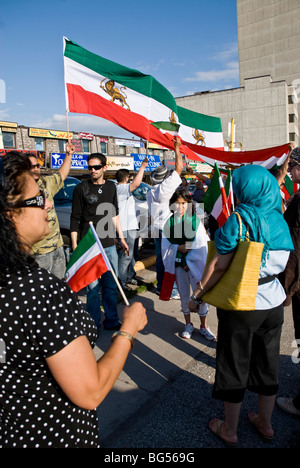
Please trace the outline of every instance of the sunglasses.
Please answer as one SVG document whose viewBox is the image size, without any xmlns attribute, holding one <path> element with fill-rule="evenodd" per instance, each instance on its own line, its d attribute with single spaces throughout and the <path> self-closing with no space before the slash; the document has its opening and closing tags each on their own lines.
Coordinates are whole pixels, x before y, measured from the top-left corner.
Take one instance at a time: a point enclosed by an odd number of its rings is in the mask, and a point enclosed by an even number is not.
<svg viewBox="0 0 300 468">
<path fill-rule="evenodd" d="M 17 205 L 19 207 L 38 207 L 44 209 L 45 207 L 46 201 L 46 197 L 44 191 L 41 190 L 39 195 L 36 196 L 28 199 L 22 200 L 24 201 Z"/>
<path fill-rule="evenodd" d="M 88 170 L 91 171 L 92 169 L 97 170 L 99 170 L 105 166 L 103 165 L 97 165 L 91 166 L 93 165 L 88 165 Z"/>
<path fill-rule="evenodd" d="M 32 170 L 34 168 L 39 168 L 42 166 L 38 163 L 36 164 L 32 164 L 31 166 Z"/>
</svg>

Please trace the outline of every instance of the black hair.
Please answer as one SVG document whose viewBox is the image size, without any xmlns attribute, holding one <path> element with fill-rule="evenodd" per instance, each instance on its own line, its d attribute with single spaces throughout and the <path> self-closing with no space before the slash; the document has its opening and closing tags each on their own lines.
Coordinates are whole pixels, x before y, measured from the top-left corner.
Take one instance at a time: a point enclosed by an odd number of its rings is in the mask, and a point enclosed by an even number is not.
<svg viewBox="0 0 300 468">
<path fill-rule="evenodd" d="M 2 159 L 4 171 L 4 183 L 0 190 L 0 259 L 1 264 L 0 275 L 0 285 L 4 286 L 6 283 L 6 276 L 8 272 L 13 274 L 18 271 L 23 272 L 27 269 L 29 264 L 34 264 L 32 257 L 25 251 L 16 231 L 14 223 L 11 216 L 11 210 L 12 202 L 22 201 L 24 189 L 26 182 L 26 175 L 30 174 L 31 166 L 30 160 L 27 156 L 15 151 L 12 151 L 5 154 Z"/>
<path fill-rule="evenodd" d="M 193 202 L 192 195 L 185 189 L 187 188 L 179 187 L 173 194 L 169 202 L 170 211 L 173 212 L 174 212 L 174 204 L 177 202 L 178 198 L 183 198 L 187 203 L 191 204 L 192 211 L 192 215 L 195 211 L 195 208 Z"/>
<path fill-rule="evenodd" d="M 98 159 L 100 161 L 101 165 L 106 166 L 107 164 L 107 159 L 105 155 L 101 153 L 91 153 L 87 158 L 87 160 L 88 164 L 90 160 L 93 159 Z"/>
<path fill-rule="evenodd" d="M 129 170 L 127 169 L 120 169 L 116 172 L 115 176 L 118 183 L 121 182 L 123 182 L 130 174 Z"/>
</svg>

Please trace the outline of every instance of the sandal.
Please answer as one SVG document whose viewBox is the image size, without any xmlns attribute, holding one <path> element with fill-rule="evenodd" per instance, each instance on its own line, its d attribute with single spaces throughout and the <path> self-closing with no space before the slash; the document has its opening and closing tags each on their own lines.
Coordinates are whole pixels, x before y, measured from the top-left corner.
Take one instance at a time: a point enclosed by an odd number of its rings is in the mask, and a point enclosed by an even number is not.
<svg viewBox="0 0 300 468">
<path fill-rule="evenodd" d="M 230 442 L 224 439 L 221 435 L 221 428 L 224 421 L 215 418 L 211 420 L 209 424 L 209 428 L 214 435 L 219 438 L 229 447 L 235 447 L 237 444 L 237 442 Z M 215 432 L 211 427 L 211 423 L 213 422 L 215 421 L 217 422 L 217 426 Z"/>
<path fill-rule="evenodd" d="M 274 431 L 272 434 L 265 432 L 260 429 L 259 428 L 255 422 L 256 418 L 257 420 L 258 415 L 254 413 L 248 413 L 248 418 L 252 426 L 262 438 L 263 440 L 268 441 L 268 442 L 273 440 L 274 436 Z"/>
</svg>

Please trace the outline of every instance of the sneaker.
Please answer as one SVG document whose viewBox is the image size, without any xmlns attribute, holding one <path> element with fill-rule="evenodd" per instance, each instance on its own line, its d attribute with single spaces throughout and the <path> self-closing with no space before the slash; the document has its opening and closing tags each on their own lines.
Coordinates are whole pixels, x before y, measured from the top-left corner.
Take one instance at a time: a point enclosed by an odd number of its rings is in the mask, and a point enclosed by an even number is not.
<svg viewBox="0 0 300 468">
<path fill-rule="evenodd" d="M 216 336 L 211 332 L 209 328 L 200 327 L 200 331 L 199 329 L 200 334 L 202 334 L 207 340 L 211 341 L 216 340 Z"/>
<path fill-rule="evenodd" d="M 125 284 L 138 285 L 138 281 L 135 279 L 133 278 L 131 279 L 125 282 L 127 283 Z"/>
<path fill-rule="evenodd" d="M 185 330 L 182 332 L 181 337 L 186 339 L 190 339 L 194 330 L 194 327 L 192 323 L 190 323 L 185 326 Z"/>
<path fill-rule="evenodd" d="M 160 290 L 158 289 L 156 289 L 155 292 L 156 295 L 160 296 Z"/>
<path fill-rule="evenodd" d="M 300 410 L 299 410 L 294 406 L 292 398 L 286 398 L 280 397 L 278 398 L 277 398 L 276 402 L 279 407 L 279 408 L 288 413 L 296 416 L 300 416 Z"/>
<path fill-rule="evenodd" d="M 173 296 L 172 295 L 170 299 L 177 300 L 181 299 L 180 298 L 179 292 L 178 294 L 177 294 Z"/>
</svg>

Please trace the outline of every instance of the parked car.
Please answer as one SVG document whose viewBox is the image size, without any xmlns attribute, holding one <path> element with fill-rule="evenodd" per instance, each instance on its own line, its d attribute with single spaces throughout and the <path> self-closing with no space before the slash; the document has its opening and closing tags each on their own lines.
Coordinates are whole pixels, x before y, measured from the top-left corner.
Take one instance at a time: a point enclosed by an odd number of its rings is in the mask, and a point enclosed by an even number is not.
<svg viewBox="0 0 300 468">
<path fill-rule="evenodd" d="M 151 187 L 151 186 L 144 182 L 142 182 L 137 189 L 135 189 L 132 193 L 135 199 L 136 211 L 137 218 L 139 223 L 139 227 L 140 229 L 139 233 L 141 241 L 140 245 L 147 243 L 151 240 L 151 232 L 150 234 L 151 228 L 150 219 L 147 201 L 147 194 Z"/>
<path fill-rule="evenodd" d="M 65 179 L 63 188 L 58 191 L 54 198 L 54 203 L 55 209 L 57 214 L 61 232 L 64 242 L 64 246 L 66 247 L 71 245 L 70 234 L 70 218 L 71 214 L 72 206 L 73 193 L 75 188 L 80 182 L 77 178 L 69 176 Z"/>
<path fill-rule="evenodd" d="M 74 189 L 81 181 L 74 177 L 68 176 L 65 181 L 64 186 L 54 197 L 54 204 L 60 226 L 60 230 L 64 241 L 64 246 L 68 248 L 71 244 L 70 235 L 70 219 L 72 207 L 72 202 Z M 149 221 L 147 199 L 146 201 L 147 192 L 150 190 L 151 186 L 143 182 L 142 182 L 138 188 L 132 192 L 135 199 L 136 207 L 136 212 L 140 228 L 140 237 L 143 243 L 149 239 L 149 234 L 150 226 Z"/>
</svg>

